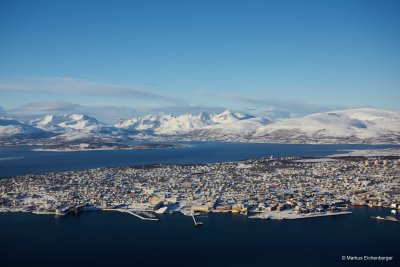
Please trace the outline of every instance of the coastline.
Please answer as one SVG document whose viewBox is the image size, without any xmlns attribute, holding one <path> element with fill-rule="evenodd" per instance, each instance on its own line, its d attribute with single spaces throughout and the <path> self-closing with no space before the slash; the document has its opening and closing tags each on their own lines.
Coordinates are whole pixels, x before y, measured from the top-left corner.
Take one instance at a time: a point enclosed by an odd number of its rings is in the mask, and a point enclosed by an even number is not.
<svg viewBox="0 0 400 267">
<path fill-rule="evenodd" d="M 361 206 L 359 206 L 352 206 L 352 208 L 347 210 L 331 212 L 327 211 L 321 212 L 297 213 L 292 210 L 276 211 L 264 211 L 256 212 L 259 214 L 253 215 L 249 215 L 248 213 L 244 213 L 231 211 L 223 211 L 213 210 L 203 213 L 208 215 L 212 213 L 217 214 L 224 214 L 229 213 L 234 214 L 238 214 L 248 219 L 269 220 L 297 220 L 317 218 L 333 216 L 350 215 L 354 212 L 350 210 Z M 95 211 L 106 212 L 119 212 L 128 214 L 145 221 L 158 221 L 159 219 L 154 211 L 144 210 L 139 210 L 127 208 L 111 208 L 89 207 L 83 207 L 83 209 L 78 212 L 73 212 L 71 208 L 65 212 L 49 211 L 37 210 L 31 211 L 20 209 L 13 210 L 6 208 L 1 208 L 0 213 L 30 213 L 36 215 L 43 215 L 66 216 L 72 213 L 78 214 L 79 213 Z M 202 215 L 191 213 L 186 213 L 180 210 L 169 214 L 179 213 L 187 217 L 204 216 Z M 362 206 L 369 209 L 377 209 L 381 208 L 386 209 L 390 209 L 390 207 L 374 207 Z M 140 215 L 142 213 L 146 213 L 147 217 Z M 164 214 L 156 214 L 163 217 Z"/>
<path fill-rule="evenodd" d="M 32 151 L 43 152 L 73 152 L 94 151 L 103 151 L 124 150 L 136 150 L 167 149 L 184 148 L 189 146 L 184 145 L 180 145 L 160 144 L 142 144 L 140 145 L 134 145 L 126 147 L 110 147 L 104 146 L 106 147 L 92 148 L 67 148 L 69 147 L 61 148 L 36 148 L 32 149 Z"/>
<path fill-rule="evenodd" d="M 202 213 L 237 212 L 251 219 L 286 219 L 290 220 L 352 214 L 347 209 L 350 204 L 378 206 L 400 209 L 396 195 L 384 200 L 373 197 L 365 197 L 363 192 L 353 192 L 347 185 L 339 190 L 332 180 L 327 178 L 340 172 L 346 184 L 355 184 L 359 187 L 368 189 L 373 194 L 380 194 L 384 177 L 386 190 L 392 189 L 392 180 L 398 178 L 399 159 L 370 159 L 366 161 L 360 158 L 348 159 L 344 161 L 325 157 L 285 157 L 273 159 L 273 157 L 220 163 L 200 164 L 165 164 L 136 167 L 123 167 L 92 169 L 70 172 L 60 172 L 23 177 L 15 177 L 2 181 L 3 198 L 0 212 L 27 212 L 60 216 L 70 213 L 79 213 L 88 209 L 124 212 L 144 220 L 148 216 L 141 216 L 141 212 L 148 212 L 156 214 L 180 212 L 187 216 L 195 216 Z M 230 185 L 230 190 L 223 190 L 222 185 Z"/>
</svg>

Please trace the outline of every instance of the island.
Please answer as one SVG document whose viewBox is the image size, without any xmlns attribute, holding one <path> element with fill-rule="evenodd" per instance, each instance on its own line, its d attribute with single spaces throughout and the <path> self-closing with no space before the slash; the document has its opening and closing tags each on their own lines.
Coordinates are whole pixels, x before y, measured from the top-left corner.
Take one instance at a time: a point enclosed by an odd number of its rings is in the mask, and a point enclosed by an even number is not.
<svg viewBox="0 0 400 267">
<path fill-rule="evenodd" d="M 159 149 L 178 148 L 182 148 L 186 145 L 178 144 L 152 143 L 129 144 L 125 144 L 116 142 L 95 142 L 87 140 L 75 140 L 77 141 L 63 142 L 59 143 L 45 146 L 43 145 L 39 148 L 34 148 L 33 151 L 65 152 L 80 151 L 103 150 L 112 150 L 131 149 L 135 150 L 148 149 Z"/>
<path fill-rule="evenodd" d="M 196 219 L 196 215 L 212 212 L 235 212 L 253 219 L 305 219 L 326 216 L 351 214 L 349 206 L 387 207 L 396 213 L 400 208 L 400 156 L 369 157 L 355 156 L 315 158 L 286 157 L 282 158 L 263 158 L 232 162 L 205 164 L 162 164 L 125 167 L 102 168 L 6 178 L 0 180 L 0 212 L 29 212 L 37 214 L 52 214 L 58 216 L 90 210 L 112 211 L 129 213 L 144 220 L 157 220 L 157 214 L 167 213 L 172 214 L 178 212 L 192 217 L 195 225 L 202 225 Z"/>
</svg>

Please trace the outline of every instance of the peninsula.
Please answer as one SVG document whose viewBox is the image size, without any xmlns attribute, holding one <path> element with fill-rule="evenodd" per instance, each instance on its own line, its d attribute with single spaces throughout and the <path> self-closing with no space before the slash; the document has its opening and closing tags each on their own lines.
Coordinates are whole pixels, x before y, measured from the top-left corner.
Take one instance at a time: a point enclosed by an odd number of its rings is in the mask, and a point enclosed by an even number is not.
<svg viewBox="0 0 400 267">
<path fill-rule="evenodd" d="M 50 173 L 41 175 L 29 175 L 8 178 L 0 180 L 0 212 L 30 212 L 38 214 L 47 214 L 64 215 L 70 212 L 79 212 L 83 210 L 112 210 L 129 213 L 144 219 L 156 219 L 155 214 L 180 212 L 189 216 L 210 212 L 237 212 L 257 219 L 298 219 L 334 215 L 349 214 L 348 207 L 363 205 L 386 207 L 396 209 L 400 209 L 400 161 L 398 157 L 381 157 L 301 158 L 288 157 L 276 159 L 266 158 L 225 163 L 182 165 L 178 164 L 160 165 L 147 165 L 134 167 L 102 168 L 71 172 Z"/>
</svg>

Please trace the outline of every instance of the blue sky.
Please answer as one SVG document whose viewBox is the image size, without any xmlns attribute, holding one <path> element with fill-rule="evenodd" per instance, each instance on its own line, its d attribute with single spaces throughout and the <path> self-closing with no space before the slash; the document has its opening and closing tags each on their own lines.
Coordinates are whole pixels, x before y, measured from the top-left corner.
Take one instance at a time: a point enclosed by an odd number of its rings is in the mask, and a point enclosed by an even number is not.
<svg viewBox="0 0 400 267">
<path fill-rule="evenodd" d="M 329 1 L 111 1 L 4 1 L 0 3 L 0 105 L 10 113 L 37 113 L 73 111 L 87 111 L 109 120 L 119 117 L 161 112 L 172 113 L 207 111 L 218 111 L 226 108 L 273 116 L 293 116 L 332 109 L 370 107 L 400 110 L 400 1 L 341 0 Z"/>
</svg>

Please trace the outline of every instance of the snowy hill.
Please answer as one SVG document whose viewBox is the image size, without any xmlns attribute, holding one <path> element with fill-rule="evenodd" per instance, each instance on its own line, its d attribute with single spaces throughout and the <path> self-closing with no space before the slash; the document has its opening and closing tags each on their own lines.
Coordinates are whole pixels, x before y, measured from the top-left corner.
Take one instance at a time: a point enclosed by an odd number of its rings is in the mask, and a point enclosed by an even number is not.
<svg viewBox="0 0 400 267">
<path fill-rule="evenodd" d="M 256 118 L 250 117 L 246 119 L 235 120 L 228 122 L 225 121 L 221 123 L 205 127 L 206 130 L 218 129 L 227 133 L 231 132 L 238 133 L 247 133 L 256 131 L 259 127 L 266 125 L 271 122 L 270 119 L 266 118 Z"/>
<path fill-rule="evenodd" d="M 181 115 L 176 117 L 170 116 L 168 120 L 164 121 L 155 131 L 156 134 L 162 135 L 181 134 L 189 132 L 194 130 L 203 128 L 210 124 L 209 118 L 208 114 L 202 113 L 197 115 L 187 114 Z"/>
<path fill-rule="evenodd" d="M 178 116 L 166 115 L 148 115 L 143 117 L 127 119 L 121 120 L 114 126 L 121 129 L 129 129 L 138 131 L 143 132 L 148 134 L 165 135 L 172 135 L 186 133 L 206 126 L 210 124 L 209 118 L 203 114 L 196 115 L 188 114 Z"/>
<path fill-rule="evenodd" d="M 240 128 L 246 128 L 245 124 L 241 125 L 239 122 L 252 119 L 254 117 L 240 113 L 232 113 L 229 109 L 223 112 L 218 114 L 213 114 L 201 113 L 197 115 L 187 114 L 178 116 L 166 115 L 149 115 L 138 118 L 125 119 L 118 122 L 114 127 L 126 129 L 132 129 L 150 134 L 163 135 L 176 135 L 189 133 L 196 130 L 215 129 L 235 129 L 235 131 Z M 250 123 L 250 125 L 257 123 L 256 121 Z"/>
<path fill-rule="evenodd" d="M 104 126 L 103 124 L 97 121 L 97 120 L 86 115 L 78 114 L 63 114 L 61 115 L 48 115 L 41 119 L 31 121 L 31 125 L 32 124 L 39 128 L 47 130 L 59 132 L 58 131 L 72 130 L 87 131 L 91 131 L 99 128 L 100 127 Z"/>
<path fill-rule="evenodd" d="M 171 120 L 172 116 L 170 115 L 162 115 L 164 116 L 156 115 L 147 115 L 143 117 L 124 119 L 123 119 L 119 121 L 115 124 L 115 127 L 121 129 L 135 130 L 146 133 L 150 134 L 154 134 L 156 129 L 157 129 L 164 123 L 170 120 Z"/>
<path fill-rule="evenodd" d="M 118 129 L 106 125 L 87 115 L 79 114 L 63 114 L 61 115 L 48 115 L 41 119 L 36 120 L 29 122 L 34 126 L 41 129 L 58 133 L 71 133 L 75 132 L 86 133 L 91 133 L 110 134 L 114 132 L 118 132 Z"/>
<path fill-rule="evenodd" d="M 196 115 L 190 114 L 185 114 L 177 116 L 167 115 L 147 115 L 142 117 L 125 119 L 119 121 L 113 126 L 106 125 L 89 116 L 80 114 L 48 115 L 40 119 L 32 121 L 28 124 L 11 119 L 4 118 L 0 120 L 0 136 L 1 140 L 20 138 L 41 138 L 55 136 L 48 140 L 55 143 L 59 142 L 82 140 L 98 140 L 106 142 L 117 142 L 125 140 L 155 140 L 159 141 L 172 140 L 207 140 L 276 143 L 385 143 L 400 144 L 400 111 L 369 109 L 359 109 L 341 110 L 329 112 L 317 113 L 298 118 L 283 119 L 275 121 L 265 118 L 256 117 L 228 110 L 217 114 L 200 113 Z"/>
<path fill-rule="evenodd" d="M 338 143 L 347 142 L 351 143 L 362 142 L 390 142 L 399 140 L 400 134 L 400 112 L 374 109 L 353 109 L 349 110 L 343 110 L 313 114 L 300 118 L 286 119 L 258 128 L 252 139 L 263 141 L 269 141 L 293 143 Z"/>
<path fill-rule="evenodd" d="M 40 138 L 44 138 L 49 137 L 53 135 L 52 133 L 32 126 L 10 118 L 0 118 L 0 139 L 19 139 Z"/>
<path fill-rule="evenodd" d="M 252 116 L 238 112 L 234 113 L 228 109 L 223 112 L 218 114 L 214 114 L 210 116 L 210 120 L 215 123 L 217 124 L 221 124 L 232 123 L 242 120 L 253 118 Z"/>
</svg>

